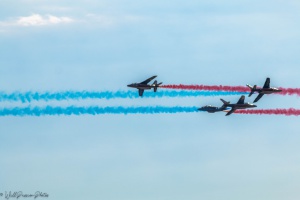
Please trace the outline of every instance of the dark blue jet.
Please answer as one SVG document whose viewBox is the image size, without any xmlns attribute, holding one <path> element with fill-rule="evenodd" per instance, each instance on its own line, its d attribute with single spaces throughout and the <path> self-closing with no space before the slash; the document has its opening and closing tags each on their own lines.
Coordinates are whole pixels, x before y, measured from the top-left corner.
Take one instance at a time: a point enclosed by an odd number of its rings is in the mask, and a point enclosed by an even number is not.
<svg viewBox="0 0 300 200">
<path fill-rule="evenodd" d="M 263 87 L 264 88 L 257 88 L 256 85 L 252 86 L 247 84 L 247 85 L 251 90 L 250 95 L 249 93 L 249 98 L 254 92 L 258 92 L 259 94 L 254 101 L 254 103 L 258 101 L 264 94 L 270 94 L 278 92 L 282 92 L 282 90 L 272 87 L 270 87 L 270 78 L 267 78 Z"/>
<path fill-rule="evenodd" d="M 217 107 L 209 105 L 205 105 L 207 106 L 204 106 L 198 109 L 198 110 L 203 111 L 207 111 L 209 113 L 213 113 L 222 111 L 226 111 L 227 109 L 227 107 L 223 105 L 222 107 Z"/>
<path fill-rule="evenodd" d="M 257 107 L 257 106 L 253 104 L 247 103 L 244 102 L 245 98 L 245 97 L 246 96 L 242 95 L 236 104 L 230 104 L 230 102 L 228 102 L 222 99 L 220 100 L 223 102 L 223 106 L 222 107 L 224 106 L 229 107 L 231 107 L 231 110 L 225 115 L 227 116 L 231 114 L 237 110 L 238 109 L 245 109 L 250 108 Z"/>
<path fill-rule="evenodd" d="M 162 83 L 157 83 L 156 79 L 153 83 L 154 84 L 149 85 L 148 83 L 157 77 L 158 76 L 153 76 L 144 81 L 139 83 L 134 83 L 127 85 L 128 87 L 135 88 L 139 90 L 139 96 L 143 96 L 144 90 L 151 90 L 153 87 L 154 91 L 155 92 L 156 92 L 158 87 L 163 83 L 161 82 Z"/>
</svg>

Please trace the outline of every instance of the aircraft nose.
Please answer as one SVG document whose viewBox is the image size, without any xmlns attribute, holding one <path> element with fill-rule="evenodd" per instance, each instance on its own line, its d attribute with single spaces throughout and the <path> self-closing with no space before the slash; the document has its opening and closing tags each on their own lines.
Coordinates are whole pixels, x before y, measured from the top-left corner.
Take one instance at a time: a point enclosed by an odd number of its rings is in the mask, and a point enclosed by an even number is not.
<svg viewBox="0 0 300 200">
<path fill-rule="evenodd" d="M 128 84 L 130 85 L 127 85 L 127 87 L 132 87 L 132 84 Z"/>
</svg>

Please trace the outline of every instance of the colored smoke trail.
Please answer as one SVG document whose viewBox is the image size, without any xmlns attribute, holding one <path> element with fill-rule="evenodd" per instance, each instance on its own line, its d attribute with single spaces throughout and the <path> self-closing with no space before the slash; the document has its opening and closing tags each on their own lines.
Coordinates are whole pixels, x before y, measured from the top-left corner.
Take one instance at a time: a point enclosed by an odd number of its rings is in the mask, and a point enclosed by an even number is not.
<svg viewBox="0 0 300 200">
<path fill-rule="evenodd" d="M 78 107 L 74 106 L 66 107 L 56 107 L 49 106 L 45 107 L 24 107 L 4 108 L 0 109 L 0 116 L 18 116 L 22 117 L 27 116 L 57 116 L 62 115 L 66 116 L 77 115 L 75 116 L 84 115 L 92 115 L 115 114 L 151 114 L 168 113 L 172 114 L 179 113 L 190 113 L 199 112 L 197 107 L 179 107 L 181 106 L 173 107 L 158 106 L 150 107 L 121 107 L 123 106 L 115 107 L 100 107 L 96 106 L 84 107 Z M 265 114 L 269 115 L 273 115 L 300 116 L 300 109 L 288 108 L 290 109 L 270 109 L 248 110 L 238 110 L 234 112 L 237 114 L 257 114 L 261 115 Z"/>
<path fill-rule="evenodd" d="M 162 106 L 148 107 L 100 107 L 96 106 L 88 107 L 78 107 L 74 106 L 66 107 L 54 107 L 48 106 L 46 107 L 26 107 L 4 108 L 0 109 L 0 116 L 35 116 L 58 115 L 63 115 L 67 116 L 74 115 L 90 115 L 113 114 L 147 114 L 168 113 L 187 113 L 198 112 L 197 107 L 166 107 Z"/>
<path fill-rule="evenodd" d="M 133 91 L 114 91 L 116 92 L 110 91 L 97 92 L 83 91 L 75 91 L 53 92 L 16 92 L 10 93 L 0 92 L 0 101 L 19 101 L 23 102 L 40 101 L 42 100 L 45 101 L 58 100 L 56 101 L 67 100 L 72 100 L 95 99 L 105 99 L 110 100 L 108 99 L 123 98 L 140 98 L 137 90 Z M 159 91 L 155 93 L 152 91 L 145 91 L 143 98 L 151 98 L 174 97 L 186 97 L 209 96 L 218 96 L 223 95 L 221 96 L 232 95 L 240 95 L 246 93 L 237 92 L 215 91 Z"/>
<path fill-rule="evenodd" d="M 161 88 L 174 89 L 191 90 L 201 90 L 218 91 L 223 91 L 240 92 L 249 92 L 249 88 L 244 86 L 230 86 L 214 85 L 210 86 L 206 85 L 185 85 L 182 84 L 178 85 L 164 85 L 160 86 Z"/>
<path fill-rule="evenodd" d="M 211 85 L 213 86 L 205 85 L 186 85 L 181 84 L 177 85 L 164 85 L 160 86 L 161 88 L 172 89 L 191 90 L 199 90 L 218 91 L 236 92 L 247 93 L 247 95 L 250 91 L 250 89 L 248 87 L 244 86 L 233 86 Z M 282 92 L 276 93 L 273 94 L 286 95 L 296 95 L 300 96 L 300 88 L 284 88 L 281 87 L 277 88 L 282 90 Z"/>
<path fill-rule="evenodd" d="M 270 115 L 283 115 L 290 116 L 294 115 L 295 116 L 299 116 L 300 114 L 300 109 L 288 108 L 290 109 L 266 109 L 248 110 L 239 110 L 235 111 L 235 113 L 240 114 L 257 114 L 261 115 L 265 114 Z"/>
<path fill-rule="evenodd" d="M 283 91 L 279 93 L 277 94 L 286 95 L 296 95 L 300 96 L 300 88 L 277 88 L 282 90 Z"/>
</svg>

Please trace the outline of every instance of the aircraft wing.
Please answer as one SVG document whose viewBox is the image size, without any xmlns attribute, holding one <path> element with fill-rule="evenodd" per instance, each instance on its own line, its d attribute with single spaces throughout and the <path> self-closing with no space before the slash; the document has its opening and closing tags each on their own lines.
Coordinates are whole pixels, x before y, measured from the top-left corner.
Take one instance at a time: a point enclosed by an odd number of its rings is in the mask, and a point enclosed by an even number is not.
<svg viewBox="0 0 300 200">
<path fill-rule="evenodd" d="M 144 90 L 143 89 L 139 89 L 139 96 L 143 96 Z"/>
<path fill-rule="evenodd" d="M 153 76 L 144 81 L 139 84 L 147 84 L 151 81 L 157 77 L 158 76 Z"/>
<path fill-rule="evenodd" d="M 270 88 L 270 78 L 267 78 L 263 87 L 264 88 Z"/>
<path fill-rule="evenodd" d="M 244 104 L 245 96 L 243 94 L 238 101 L 237 104 Z"/>
<path fill-rule="evenodd" d="M 234 111 L 235 112 L 236 109 L 232 108 L 225 116 L 231 115 Z"/>
<path fill-rule="evenodd" d="M 254 101 L 255 102 L 256 102 L 265 94 L 260 93 L 256 98 Z"/>
</svg>

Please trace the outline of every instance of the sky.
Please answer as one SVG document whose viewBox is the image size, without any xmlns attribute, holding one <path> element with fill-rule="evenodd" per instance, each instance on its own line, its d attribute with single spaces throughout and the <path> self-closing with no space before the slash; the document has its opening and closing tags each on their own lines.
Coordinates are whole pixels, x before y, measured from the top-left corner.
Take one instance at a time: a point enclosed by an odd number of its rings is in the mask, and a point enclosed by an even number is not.
<svg viewBox="0 0 300 200">
<path fill-rule="evenodd" d="M 153 75 L 158 75 L 157 80 L 167 84 L 237 85 L 256 84 L 262 86 L 266 77 L 271 77 L 271 86 L 296 88 L 300 86 L 299 77 L 300 27 L 299 0 L 280 0 L 206 1 L 200 0 L 174 1 L 98 0 L 75 1 L 63 0 L 0 0 L 0 92 L 91 91 L 135 91 L 126 87 L 130 83 L 142 81 Z M 7 191 L 22 191 L 26 193 L 45 192 L 49 194 L 49 199 L 62 200 L 98 199 L 117 200 L 179 200 L 183 199 L 236 200 L 240 199 L 249 200 L 292 200 L 300 198 L 299 118 L 294 116 L 249 115 L 233 114 L 226 118 L 223 113 L 199 113 L 106 115 L 0 117 L 0 193 Z M 29 106 L 187 106 L 222 105 L 220 98 L 233 102 L 238 101 L 239 95 L 227 96 L 161 98 L 70 100 L 60 101 L 0 102 L 0 107 Z M 257 104 L 259 108 L 300 108 L 299 96 L 268 95 L 262 98 Z M 253 102 L 255 95 L 250 98 L 246 97 L 246 101 Z"/>
</svg>

